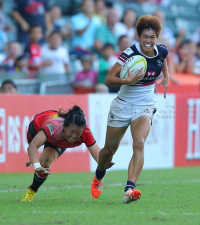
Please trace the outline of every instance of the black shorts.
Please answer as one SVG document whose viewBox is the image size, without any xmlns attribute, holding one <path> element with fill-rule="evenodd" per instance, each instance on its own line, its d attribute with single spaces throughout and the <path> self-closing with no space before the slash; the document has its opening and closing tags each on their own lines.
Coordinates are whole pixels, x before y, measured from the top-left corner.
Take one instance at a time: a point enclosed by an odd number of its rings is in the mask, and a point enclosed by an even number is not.
<svg viewBox="0 0 200 225">
<path fill-rule="evenodd" d="M 34 127 L 33 121 L 31 121 L 28 128 L 27 137 L 28 143 L 30 144 L 34 137 L 35 137 L 37 133 Z M 54 149 L 58 152 L 59 156 L 67 149 L 65 148 L 63 148 L 57 147 L 53 145 L 47 141 L 44 143 L 44 149 L 48 147 L 50 147 Z"/>
</svg>

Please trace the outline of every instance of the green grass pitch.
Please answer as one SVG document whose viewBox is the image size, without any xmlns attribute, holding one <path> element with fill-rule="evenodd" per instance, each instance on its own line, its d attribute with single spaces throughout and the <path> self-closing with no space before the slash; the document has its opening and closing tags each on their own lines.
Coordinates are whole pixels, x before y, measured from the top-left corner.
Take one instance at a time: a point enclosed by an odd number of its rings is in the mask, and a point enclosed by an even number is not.
<svg viewBox="0 0 200 225">
<path fill-rule="evenodd" d="M 200 225 L 200 167 L 191 167 L 189 168 L 181 168 L 161 170 L 144 170 L 139 179 L 137 188 L 142 191 L 142 196 L 139 201 L 128 204 L 122 204 L 123 189 L 127 178 L 127 171 L 120 171 L 108 172 L 105 178 L 105 184 L 102 196 L 98 199 L 93 199 L 91 195 L 91 185 L 94 173 L 55 173 L 51 174 L 45 183 L 37 193 L 33 202 L 21 202 L 20 200 L 23 196 L 28 186 L 32 181 L 33 174 L 0 174 L 0 225 L 41 225 L 45 224 L 92 225 L 147 225 L 151 224 L 160 225 Z"/>
</svg>

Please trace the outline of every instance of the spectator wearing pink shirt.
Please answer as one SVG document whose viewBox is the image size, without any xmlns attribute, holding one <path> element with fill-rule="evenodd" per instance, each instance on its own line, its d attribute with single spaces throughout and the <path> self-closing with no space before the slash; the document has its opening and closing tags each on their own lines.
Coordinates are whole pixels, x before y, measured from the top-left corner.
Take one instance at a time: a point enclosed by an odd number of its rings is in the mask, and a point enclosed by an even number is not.
<svg viewBox="0 0 200 225">
<path fill-rule="evenodd" d="M 83 57 L 82 55 L 81 61 L 83 68 L 83 70 L 77 73 L 75 77 L 75 81 L 74 85 L 75 89 L 75 94 L 92 93 L 94 92 L 94 88 L 97 83 L 97 76 L 98 76 L 96 71 L 92 69 L 92 60 L 90 55 L 84 55 Z"/>
</svg>

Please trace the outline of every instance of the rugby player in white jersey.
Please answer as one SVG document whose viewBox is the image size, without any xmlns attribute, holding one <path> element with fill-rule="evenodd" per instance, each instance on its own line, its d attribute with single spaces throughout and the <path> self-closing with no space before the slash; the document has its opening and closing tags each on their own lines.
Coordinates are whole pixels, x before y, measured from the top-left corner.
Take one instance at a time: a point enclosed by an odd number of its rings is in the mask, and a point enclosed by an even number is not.
<svg viewBox="0 0 200 225">
<path fill-rule="evenodd" d="M 130 126 L 133 142 L 133 154 L 128 167 L 128 178 L 122 203 L 129 203 L 133 201 L 139 200 L 142 194 L 139 190 L 136 190 L 136 184 L 144 163 L 144 147 L 145 141 L 149 133 L 151 127 L 153 116 L 156 111 L 156 101 L 154 91 L 156 79 L 162 71 L 164 77 L 159 84 L 164 85 L 164 97 L 165 99 L 168 86 L 169 75 L 166 60 L 168 49 L 163 45 L 156 45 L 157 40 L 161 31 L 162 27 L 160 20 L 156 17 L 151 15 L 144 15 L 139 18 L 136 25 L 136 28 L 139 39 L 139 43 L 135 44 L 121 53 L 117 61 L 108 74 L 106 78 L 106 85 L 111 86 L 117 86 L 122 85 L 118 94 L 117 98 L 112 101 L 108 118 L 106 139 L 104 148 L 100 151 L 98 164 L 92 186 L 92 194 L 94 198 L 98 198 L 102 194 L 103 182 L 103 178 L 106 172 L 106 166 L 111 161 L 113 156 L 117 150 L 121 140 L 128 127 Z M 147 64 L 147 69 L 145 74 L 139 74 L 141 70 L 138 72 L 133 74 L 129 72 L 128 77 L 125 79 L 119 78 L 120 69 L 128 59 L 135 55 L 140 55 L 146 58 Z"/>
</svg>

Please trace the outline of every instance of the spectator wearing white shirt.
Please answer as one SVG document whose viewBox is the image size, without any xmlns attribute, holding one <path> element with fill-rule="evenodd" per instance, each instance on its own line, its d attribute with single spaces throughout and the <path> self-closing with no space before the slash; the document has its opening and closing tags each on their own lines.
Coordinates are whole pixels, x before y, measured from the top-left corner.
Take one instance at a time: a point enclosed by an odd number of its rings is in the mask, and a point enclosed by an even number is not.
<svg viewBox="0 0 200 225">
<path fill-rule="evenodd" d="M 127 35 L 130 41 L 130 43 L 132 43 L 135 37 L 136 32 L 135 28 L 136 16 L 135 12 L 131 9 L 130 9 L 125 12 L 123 17 L 122 22 L 119 22 L 115 24 L 114 29 L 114 33 L 119 37 L 123 35 Z"/>
<path fill-rule="evenodd" d="M 62 42 L 62 37 L 60 33 L 55 31 L 50 35 L 49 40 L 49 45 L 42 48 L 42 61 L 52 61 L 52 65 L 48 66 L 45 67 L 40 70 L 42 73 L 51 74 L 63 74 L 63 75 L 69 72 L 70 68 L 69 67 L 69 56 L 68 51 L 65 47 L 61 46 Z"/>
</svg>

